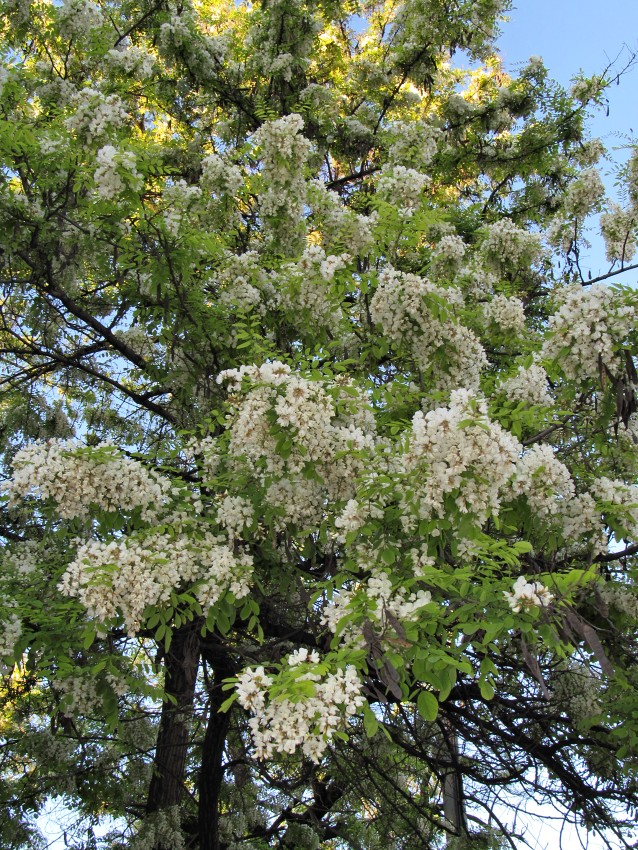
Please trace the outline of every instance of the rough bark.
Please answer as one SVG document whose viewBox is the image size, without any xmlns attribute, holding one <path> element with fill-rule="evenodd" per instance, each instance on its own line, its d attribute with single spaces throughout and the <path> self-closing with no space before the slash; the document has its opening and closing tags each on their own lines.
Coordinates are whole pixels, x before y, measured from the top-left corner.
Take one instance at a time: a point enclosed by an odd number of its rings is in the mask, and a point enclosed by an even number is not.
<svg viewBox="0 0 638 850">
<path fill-rule="evenodd" d="M 185 778 L 188 752 L 190 719 L 192 712 L 199 661 L 199 633 L 197 624 L 192 623 L 174 632 L 170 646 L 165 658 L 165 693 L 173 699 L 165 700 L 162 709 L 153 768 L 153 775 L 150 783 L 146 809 L 148 814 L 180 804 L 185 793 Z M 154 850 L 166 850 L 158 846 Z"/>
<path fill-rule="evenodd" d="M 207 653 L 206 657 L 213 665 L 213 676 L 209 694 L 209 712 L 207 726 L 203 744 L 199 780 L 199 810 L 198 814 L 199 836 L 199 850 L 223 850 L 219 838 L 220 793 L 223 779 L 223 759 L 231 712 L 220 714 L 219 710 L 227 694 L 222 691 L 223 680 L 235 674 L 230 660 L 226 654 L 220 651 L 213 653 Z"/>
</svg>

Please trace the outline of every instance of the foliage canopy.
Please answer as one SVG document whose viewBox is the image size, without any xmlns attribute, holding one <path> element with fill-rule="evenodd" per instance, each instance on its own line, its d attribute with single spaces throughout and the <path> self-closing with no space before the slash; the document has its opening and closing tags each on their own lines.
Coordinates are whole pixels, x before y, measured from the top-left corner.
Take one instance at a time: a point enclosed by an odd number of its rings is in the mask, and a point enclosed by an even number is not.
<svg viewBox="0 0 638 850">
<path fill-rule="evenodd" d="M 2 0 L 0 88 L 0 414 L 5 485 L 0 508 L 1 570 L 0 844 L 6 848 L 44 847 L 34 821 L 49 800 L 61 798 L 74 821 L 67 847 L 141 850 L 306 848 L 415 850 L 422 847 L 522 845 L 512 813 L 531 797 L 592 830 L 627 841 L 637 793 L 637 558 L 636 292 L 613 281 L 631 266 L 637 239 L 638 153 L 620 173 L 622 205 L 608 201 L 596 165 L 605 152 L 586 132 L 587 110 L 602 102 L 612 71 L 561 89 L 535 56 L 515 77 L 505 74 L 493 45 L 507 0 L 387 0 L 262 0 L 253 4 L 220 0 Z M 590 216 L 599 214 L 610 272 L 594 281 L 580 263 Z M 462 70 L 451 60 L 461 52 L 475 70 Z"/>
</svg>

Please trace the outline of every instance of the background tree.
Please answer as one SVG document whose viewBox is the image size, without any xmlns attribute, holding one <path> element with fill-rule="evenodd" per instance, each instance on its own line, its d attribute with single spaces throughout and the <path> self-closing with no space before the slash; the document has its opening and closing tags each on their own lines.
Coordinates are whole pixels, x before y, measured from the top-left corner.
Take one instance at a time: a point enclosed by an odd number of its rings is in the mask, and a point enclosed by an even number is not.
<svg viewBox="0 0 638 850">
<path fill-rule="evenodd" d="M 635 254 L 638 154 L 621 173 L 625 206 L 608 203 L 596 166 L 604 150 L 583 129 L 588 107 L 601 100 L 612 73 L 578 81 L 569 93 L 551 82 L 538 58 L 509 78 L 492 48 L 504 0 L 389 2 L 112 2 L 3 0 L 0 86 L 1 434 L 6 482 L 1 517 L 3 594 L 0 831 L 3 847 L 39 847 L 34 819 L 49 799 L 61 797 L 77 821 L 67 846 L 146 849 L 434 847 L 454 834 L 457 846 L 517 845 L 511 801 L 534 797 L 597 832 L 626 840 L 635 804 L 638 500 L 636 492 L 636 293 L 612 283 Z M 587 217 L 599 211 L 610 265 L 605 281 L 588 279 L 580 261 Z M 449 60 L 461 49 L 478 68 L 460 71 Z"/>
</svg>

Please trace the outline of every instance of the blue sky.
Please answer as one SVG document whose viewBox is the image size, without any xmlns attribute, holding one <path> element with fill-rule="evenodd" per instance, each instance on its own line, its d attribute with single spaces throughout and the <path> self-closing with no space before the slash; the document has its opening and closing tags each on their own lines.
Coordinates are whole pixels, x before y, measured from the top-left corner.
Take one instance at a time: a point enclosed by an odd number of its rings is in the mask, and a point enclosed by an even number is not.
<svg viewBox="0 0 638 850">
<path fill-rule="evenodd" d="M 513 72 L 533 54 L 543 58 L 552 78 L 565 85 L 581 70 L 587 75 L 602 72 L 611 62 L 619 72 L 627 63 L 632 50 L 638 53 L 638 0 L 526 0 L 515 0 L 516 6 L 508 14 L 510 21 L 502 26 L 503 32 L 498 42 L 507 72 Z M 629 151 L 620 149 L 634 139 L 638 140 L 638 62 L 622 76 L 618 84 L 607 90 L 608 116 L 603 109 L 594 115 L 591 122 L 592 135 L 600 137 L 616 161 L 626 161 Z M 594 275 L 607 270 L 602 239 L 593 238 L 589 264 Z M 614 178 L 609 165 L 603 163 L 601 167 L 609 193 L 614 193 Z M 638 279 L 629 272 L 622 282 L 635 285 Z"/>
</svg>

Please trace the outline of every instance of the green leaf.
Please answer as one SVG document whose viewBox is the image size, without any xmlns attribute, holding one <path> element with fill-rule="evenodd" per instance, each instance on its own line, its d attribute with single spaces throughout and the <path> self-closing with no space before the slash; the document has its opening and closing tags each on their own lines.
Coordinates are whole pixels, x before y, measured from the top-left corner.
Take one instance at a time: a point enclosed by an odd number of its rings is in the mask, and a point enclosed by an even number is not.
<svg viewBox="0 0 638 850">
<path fill-rule="evenodd" d="M 363 721 L 365 733 L 369 737 L 373 737 L 379 729 L 379 722 L 376 716 L 373 712 L 368 703 L 365 703 L 363 709 Z"/>
<path fill-rule="evenodd" d="M 494 698 L 495 692 L 494 688 L 491 683 L 486 680 L 479 680 L 479 687 L 481 695 L 485 700 L 490 700 Z"/>
<path fill-rule="evenodd" d="M 433 722 L 437 717 L 439 708 L 439 704 L 435 696 L 430 691 L 421 690 L 417 698 L 417 708 L 420 715 L 428 722 Z"/>
<path fill-rule="evenodd" d="M 381 558 L 386 565 L 390 565 L 394 564 L 397 559 L 398 554 L 398 550 L 393 547 L 387 547 L 382 550 L 381 554 Z"/>
<path fill-rule="evenodd" d="M 239 697 L 235 691 L 223 702 L 219 709 L 219 713 L 226 713 L 237 699 Z"/>
</svg>

